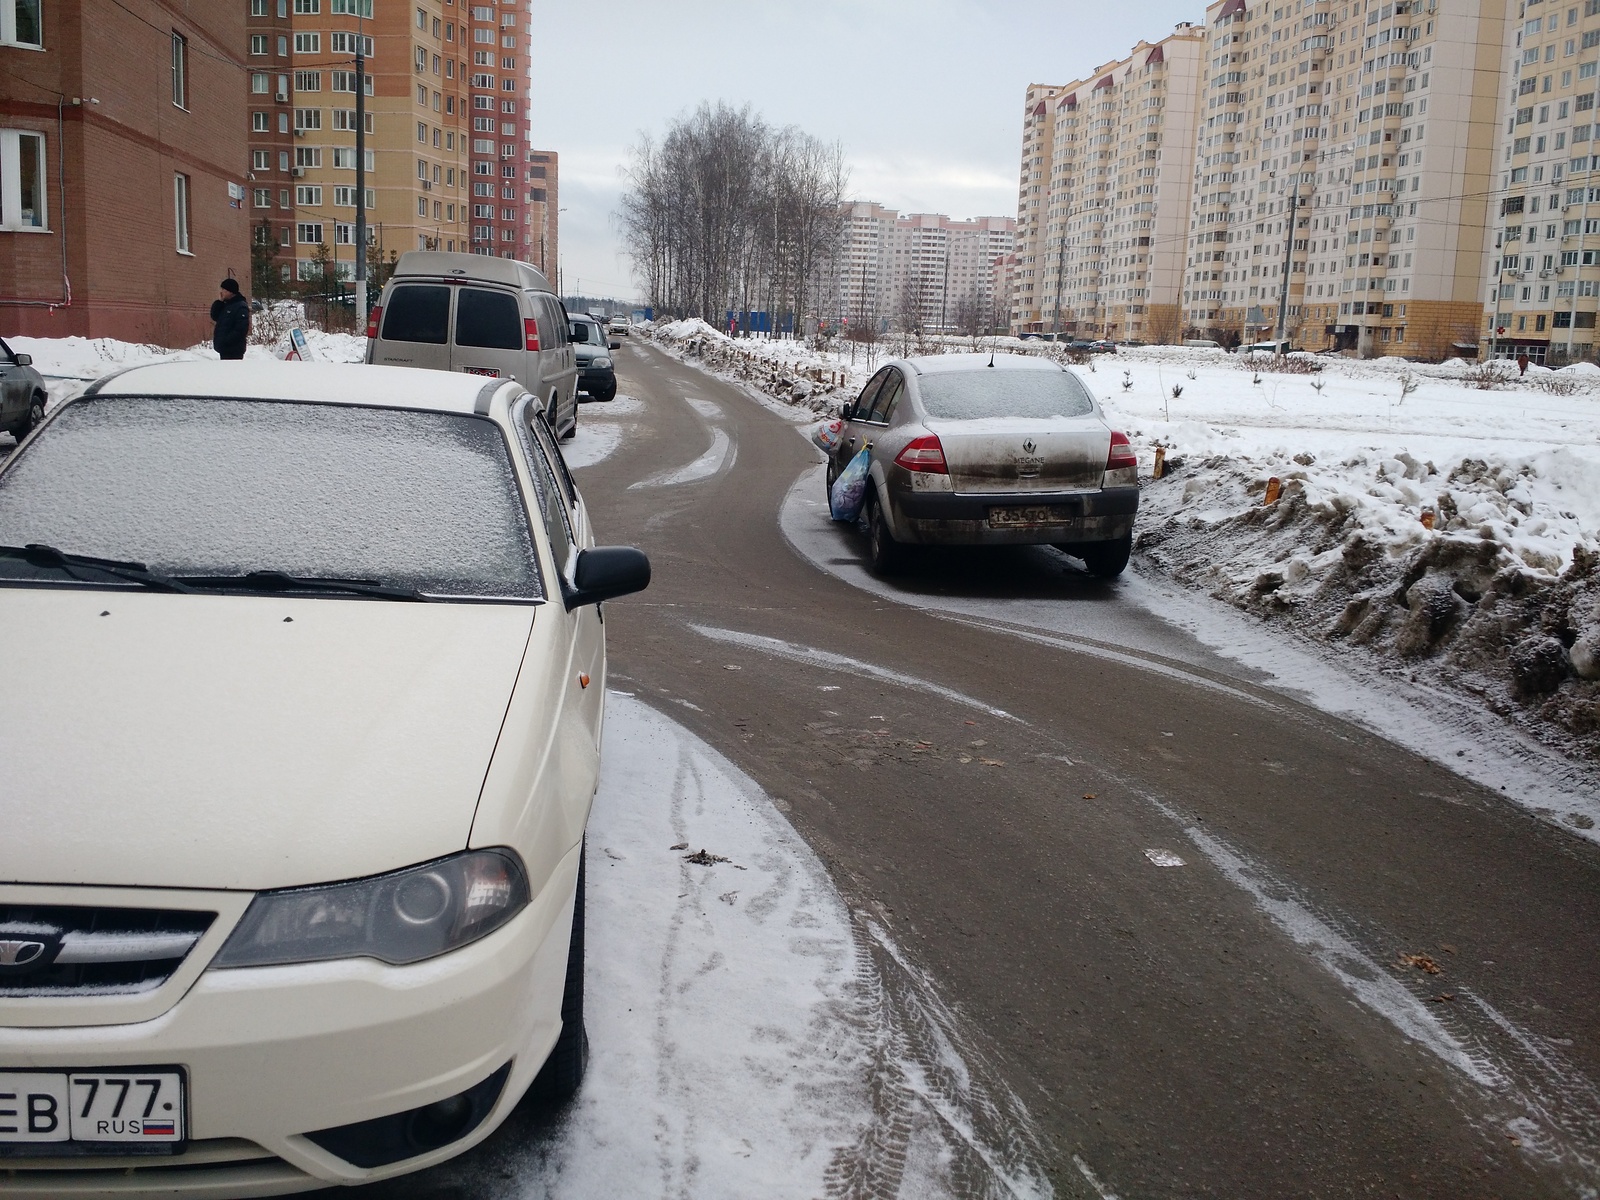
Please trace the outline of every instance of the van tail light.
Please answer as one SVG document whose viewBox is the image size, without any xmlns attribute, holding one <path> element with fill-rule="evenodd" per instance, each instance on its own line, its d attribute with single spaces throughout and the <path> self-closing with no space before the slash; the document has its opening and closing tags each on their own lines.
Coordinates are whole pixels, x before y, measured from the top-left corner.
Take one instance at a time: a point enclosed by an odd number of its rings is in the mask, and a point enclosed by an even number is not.
<svg viewBox="0 0 1600 1200">
<path fill-rule="evenodd" d="M 532 352 L 540 351 L 540 338 L 537 320 L 531 317 L 524 319 L 525 337 L 525 350 Z"/>
<path fill-rule="evenodd" d="M 1125 433 L 1113 431 L 1110 436 L 1110 442 L 1106 470 L 1112 470 L 1137 467 L 1138 460 Z"/>
<path fill-rule="evenodd" d="M 367 325 L 366 336 L 370 339 L 377 339 L 381 316 L 383 309 L 382 305 L 374 305 L 370 311 Z"/>
<path fill-rule="evenodd" d="M 913 440 L 897 455 L 894 461 L 909 471 L 942 474 L 948 474 L 948 468 L 939 438 L 935 435 L 924 435 Z"/>
</svg>

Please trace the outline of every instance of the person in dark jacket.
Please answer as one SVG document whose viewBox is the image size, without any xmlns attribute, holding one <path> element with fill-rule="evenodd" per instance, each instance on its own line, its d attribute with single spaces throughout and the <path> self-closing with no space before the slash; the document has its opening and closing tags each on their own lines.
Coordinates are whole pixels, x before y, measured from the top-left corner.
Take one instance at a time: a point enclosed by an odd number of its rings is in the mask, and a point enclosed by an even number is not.
<svg viewBox="0 0 1600 1200">
<path fill-rule="evenodd" d="M 213 346 L 221 359 L 243 359 L 251 321 L 248 303 L 241 293 L 238 282 L 230 277 L 221 281 L 218 299 L 212 303 L 210 314 L 215 326 Z"/>
</svg>

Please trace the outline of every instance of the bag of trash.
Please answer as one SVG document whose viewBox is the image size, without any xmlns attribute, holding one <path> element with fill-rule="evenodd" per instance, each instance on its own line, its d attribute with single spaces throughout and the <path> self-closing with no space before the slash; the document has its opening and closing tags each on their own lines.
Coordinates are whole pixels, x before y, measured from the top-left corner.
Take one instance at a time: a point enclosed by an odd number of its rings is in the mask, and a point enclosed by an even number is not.
<svg viewBox="0 0 1600 1200">
<path fill-rule="evenodd" d="M 813 443 L 826 453 L 832 453 L 842 437 L 843 429 L 843 421 L 838 419 L 824 420 L 813 428 L 810 435 Z"/>
<path fill-rule="evenodd" d="M 836 479 L 830 492 L 831 515 L 834 520 L 850 522 L 857 520 L 863 504 L 870 471 L 870 449 L 864 448 L 855 455 Z"/>
</svg>

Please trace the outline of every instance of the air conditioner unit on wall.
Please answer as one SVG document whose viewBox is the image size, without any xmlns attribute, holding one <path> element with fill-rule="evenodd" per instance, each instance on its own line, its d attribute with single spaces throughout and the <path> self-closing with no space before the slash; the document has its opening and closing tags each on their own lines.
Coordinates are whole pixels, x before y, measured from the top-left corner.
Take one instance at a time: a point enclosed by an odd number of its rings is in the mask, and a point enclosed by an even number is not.
<svg viewBox="0 0 1600 1200">
<path fill-rule="evenodd" d="M 298 167 L 293 167 L 291 173 L 293 178 L 298 178 L 303 177 L 305 173 L 304 168 Z"/>
<path fill-rule="evenodd" d="M 277 103 L 288 103 L 290 98 L 288 93 L 280 92 L 276 94 L 275 99 Z"/>
</svg>

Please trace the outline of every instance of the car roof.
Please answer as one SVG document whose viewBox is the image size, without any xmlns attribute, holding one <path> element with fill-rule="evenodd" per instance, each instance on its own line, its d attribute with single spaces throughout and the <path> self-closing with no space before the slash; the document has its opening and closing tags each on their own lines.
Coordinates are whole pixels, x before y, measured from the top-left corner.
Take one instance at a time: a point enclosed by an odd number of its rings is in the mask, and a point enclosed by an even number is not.
<svg viewBox="0 0 1600 1200">
<path fill-rule="evenodd" d="M 426 369 L 355 364 L 251 359 L 239 362 L 205 360 L 160 362 L 127 368 L 100 378 L 84 395 L 104 396 L 123 395 L 189 396 L 318 402 L 464 413 L 485 413 L 496 388 L 516 384 L 513 379 L 487 379 L 469 374 Z"/>
<path fill-rule="evenodd" d="M 1049 359 L 1037 356 L 996 352 L 992 355 L 980 353 L 966 353 L 910 357 L 902 361 L 919 374 L 925 375 L 990 368 L 1009 370 L 1062 371 L 1063 367 Z"/>
<path fill-rule="evenodd" d="M 459 282 L 488 282 L 544 292 L 553 292 L 545 275 L 530 264 L 517 260 L 465 253 L 436 251 L 408 251 L 400 256 L 392 277 L 396 283 L 409 279 L 442 278 Z"/>
</svg>

